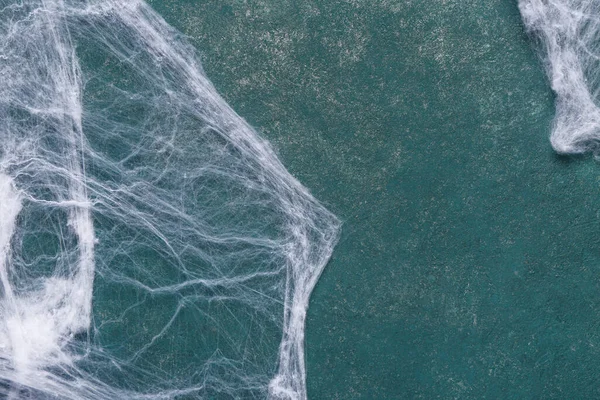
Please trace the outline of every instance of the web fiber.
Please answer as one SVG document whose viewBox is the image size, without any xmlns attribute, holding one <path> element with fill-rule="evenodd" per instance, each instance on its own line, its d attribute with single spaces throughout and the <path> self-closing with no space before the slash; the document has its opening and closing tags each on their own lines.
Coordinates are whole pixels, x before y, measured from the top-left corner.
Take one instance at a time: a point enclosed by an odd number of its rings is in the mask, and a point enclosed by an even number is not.
<svg viewBox="0 0 600 400">
<path fill-rule="evenodd" d="M 528 31 L 537 39 L 541 46 L 543 58 L 551 86 L 556 95 L 556 113 L 551 138 L 552 147 L 560 154 L 591 152 L 598 153 L 600 141 L 600 110 L 598 106 L 600 85 L 600 3 L 596 0 L 519 0 L 519 6 L 524 23 Z"/>
<path fill-rule="evenodd" d="M 0 395 L 8 398 L 67 399 L 306 398 L 304 356 L 304 322 L 309 296 L 337 241 L 340 222 L 288 173 L 265 141 L 223 101 L 203 72 L 192 47 L 142 1 L 0 0 L 0 204 Z"/>
</svg>

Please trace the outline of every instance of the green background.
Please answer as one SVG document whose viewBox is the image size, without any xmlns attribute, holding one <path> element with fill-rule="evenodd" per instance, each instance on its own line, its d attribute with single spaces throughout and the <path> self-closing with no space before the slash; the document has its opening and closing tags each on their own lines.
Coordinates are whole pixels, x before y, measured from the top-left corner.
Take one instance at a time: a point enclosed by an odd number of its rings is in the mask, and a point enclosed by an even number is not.
<svg viewBox="0 0 600 400">
<path fill-rule="evenodd" d="M 206 73 L 232 107 L 269 139 L 289 170 L 344 221 L 342 238 L 313 294 L 307 322 L 306 351 L 309 399 L 470 398 L 561 399 L 600 398 L 600 325 L 599 183 L 598 166 L 591 157 L 569 158 L 554 156 L 548 141 L 554 101 L 539 61 L 523 29 L 515 0 L 427 0 L 300 1 L 282 0 L 152 0 L 151 5 L 198 47 Z"/>
</svg>

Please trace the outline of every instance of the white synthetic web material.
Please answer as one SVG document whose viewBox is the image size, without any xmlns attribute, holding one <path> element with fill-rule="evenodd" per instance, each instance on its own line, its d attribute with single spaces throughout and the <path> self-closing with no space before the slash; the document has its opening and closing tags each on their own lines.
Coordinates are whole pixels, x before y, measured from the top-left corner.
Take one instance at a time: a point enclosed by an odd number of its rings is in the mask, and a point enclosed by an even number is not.
<svg viewBox="0 0 600 400">
<path fill-rule="evenodd" d="M 551 86 L 556 95 L 556 114 L 551 139 L 552 146 L 558 153 L 582 153 L 588 151 L 598 152 L 600 141 L 600 110 L 598 106 L 600 85 L 600 0 L 519 0 L 520 11 L 527 30 L 540 40 L 544 50 L 543 55 Z"/>
<path fill-rule="evenodd" d="M 0 396 L 10 398 L 60 399 L 209 398 L 306 398 L 303 345 L 305 317 L 309 296 L 337 240 L 339 221 L 316 201 L 283 167 L 269 146 L 220 98 L 197 62 L 193 49 L 142 1 L 0 0 Z M 184 357 L 168 359 L 171 347 L 184 339 L 191 344 Z M 93 289 L 102 294 L 93 302 L 113 319 L 92 317 Z M 129 315 L 144 315 L 132 323 Z M 110 332 L 123 336 L 114 342 Z"/>
</svg>

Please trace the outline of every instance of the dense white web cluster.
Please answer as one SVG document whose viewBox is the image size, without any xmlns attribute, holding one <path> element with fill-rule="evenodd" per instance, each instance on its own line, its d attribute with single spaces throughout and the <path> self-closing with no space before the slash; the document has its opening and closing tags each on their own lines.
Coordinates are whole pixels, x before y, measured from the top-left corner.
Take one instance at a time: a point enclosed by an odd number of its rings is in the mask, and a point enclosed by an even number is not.
<svg viewBox="0 0 600 400">
<path fill-rule="evenodd" d="M 558 153 L 580 153 L 588 151 L 598 152 L 600 141 L 600 108 L 598 107 L 600 86 L 600 0 L 519 0 L 519 7 L 526 28 L 541 42 L 545 64 L 552 88 L 556 95 L 556 114 L 551 139 L 552 146 Z"/>
<path fill-rule="evenodd" d="M 141 0 L 0 0 L 0 397 L 43 399 L 136 399 L 248 398 L 305 399 L 304 322 L 309 296 L 337 240 L 339 221 L 287 172 L 268 145 L 220 97 L 202 71 L 192 48 Z"/>
</svg>

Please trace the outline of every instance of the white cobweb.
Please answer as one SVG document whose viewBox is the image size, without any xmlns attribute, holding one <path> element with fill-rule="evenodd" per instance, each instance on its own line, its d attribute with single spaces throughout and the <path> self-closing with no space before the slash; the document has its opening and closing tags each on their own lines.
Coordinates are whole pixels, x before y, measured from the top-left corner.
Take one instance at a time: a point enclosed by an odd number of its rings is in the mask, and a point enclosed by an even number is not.
<svg viewBox="0 0 600 400">
<path fill-rule="evenodd" d="M 222 100 L 202 71 L 192 48 L 143 1 L 81 0 L 0 0 L 0 398 L 69 399 L 306 398 L 303 343 L 304 322 L 309 296 L 337 240 L 339 221 L 310 195 L 284 168 L 266 142 Z"/>
<path fill-rule="evenodd" d="M 559 153 L 582 153 L 588 151 L 598 152 L 600 141 L 600 111 L 599 105 L 600 81 L 600 0 L 519 0 L 519 8 L 526 28 L 538 40 L 543 53 L 543 57 L 552 88 L 556 95 L 556 113 L 551 138 L 552 147 Z"/>
</svg>

